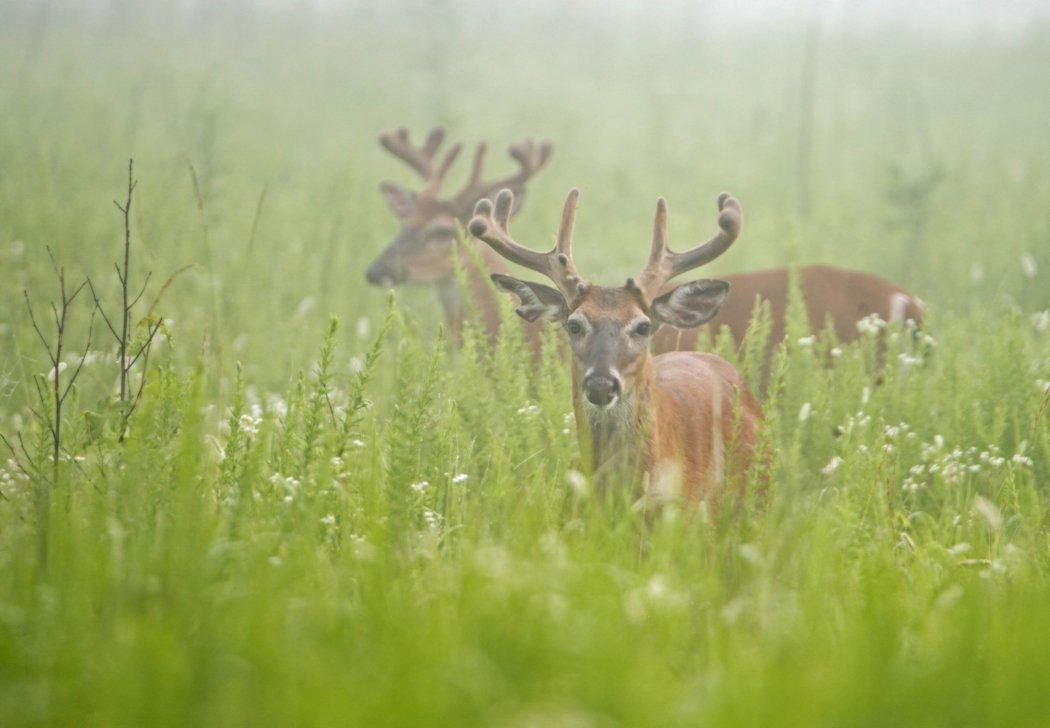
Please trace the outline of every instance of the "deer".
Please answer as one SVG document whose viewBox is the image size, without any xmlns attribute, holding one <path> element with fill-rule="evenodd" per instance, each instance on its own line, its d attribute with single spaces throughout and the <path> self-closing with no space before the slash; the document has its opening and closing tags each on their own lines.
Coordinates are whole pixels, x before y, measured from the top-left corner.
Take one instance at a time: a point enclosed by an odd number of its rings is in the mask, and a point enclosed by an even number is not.
<svg viewBox="0 0 1050 728">
<path fill-rule="evenodd" d="M 520 210 L 527 182 L 545 165 L 554 150 L 550 142 L 526 140 L 509 148 L 509 153 L 519 164 L 517 174 L 485 183 L 480 177 L 487 145 L 478 144 L 470 180 L 457 194 L 443 200 L 440 196 L 442 180 L 462 148 L 454 145 L 439 163 L 434 162 L 445 137 L 445 129 L 433 129 L 422 146 L 413 146 L 406 127 L 380 136 L 380 145 L 423 177 L 424 188 L 417 194 L 391 182 L 383 182 L 379 188 L 395 214 L 402 220 L 402 227 L 376 259 L 367 267 L 366 278 L 370 284 L 388 287 L 407 283 L 430 284 L 436 288 L 453 341 L 461 343 L 467 308 L 454 276 L 456 261 L 467 271 L 471 296 L 478 306 L 486 332 L 496 336 L 500 324 L 499 305 L 483 275 L 455 244 L 457 225 L 466 225 L 479 198 L 492 196 L 504 186 L 515 192 L 512 214 Z M 837 339 L 844 344 L 859 338 L 856 322 L 874 313 L 887 322 L 911 321 L 921 327 L 925 304 L 900 286 L 872 274 L 828 266 L 809 266 L 798 269 L 799 280 L 812 332 L 821 332 L 830 319 Z M 767 364 L 777 344 L 784 339 L 790 272 L 784 267 L 724 276 L 734 292 L 708 326 L 717 330 L 727 325 L 738 348 L 745 344 L 756 297 L 769 302 L 772 326 L 765 353 Z M 703 328 L 675 329 L 664 327 L 652 338 L 653 353 L 696 349 L 701 339 Z M 507 273 L 508 267 L 484 244 L 476 248 L 489 273 Z M 538 346 L 537 328 L 525 322 L 530 343 Z"/>
<path fill-rule="evenodd" d="M 728 483 L 735 490 L 747 483 L 747 472 L 757 462 L 763 410 L 740 373 L 727 361 L 711 353 L 688 351 L 651 352 L 651 338 L 660 328 L 692 329 L 714 318 L 731 288 L 727 281 L 703 279 L 668 287 L 672 278 L 706 264 L 723 254 L 741 234 L 742 214 L 739 202 L 725 192 L 718 199 L 718 232 L 707 242 L 682 252 L 673 252 L 668 247 L 667 204 L 662 197 L 657 202 L 649 260 L 641 273 L 621 286 L 594 285 L 580 276 L 572 259 L 572 243 L 579 193 L 575 188 L 567 196 L 554 248 L 544 253 L 518 244 L 507 229 L 514 202 L 514 192 L 504 188 L 493 201 L 479 200 L 467 230 L 506 260 L 549 278 L 555 287 L 496 273 L 490 277 L 498 289 L 518 297 L 517 315 L 529 322 L 561 323 L 571 348 L 572 397 L 578 436 L 592 472 L 607 483 L 611 474 L 629 473 L 642 487 L 636 504 L 643 508 L 678 500 L 686 505 L 718 501 Z"/>
<path fill-rule="evenodd" d="M 477 201 L 505 188 L 515 191 L 515 204 L 510 214 L 516 213 L 524 200 L 526 183 L 547 164 L 554 149 L 549 141 L 528 139 L 511 146 L 508 151 L 519 167 L 515 173 L 494 179 L 482 178 L 488 144 L 482 142 L 477 145 L 468 179 L 460 189 L 450 196 L 442 196 L 443 181 L 462 149 L 462 144 L 455 144 L 439 159 L 438 154 L 447 134 L 441 126 L 432 130 L 422 145 L 413 145 L 406 127 L 379 136 L 380 146 L 405 163 L 421 177 L 423 184 L 418 194 L 387 180 L 381 183 L 380 190 L 393 212 L 401 221 L 401 229 L 366 270 L 366 279 L 370 284 L 387 287 L 409 282 L 434 285 L 444 311 L 447 326 L 454 342 L 461 344 L 467 309 L 455 275 L 457 261 L 466 273 L 472 296 L 481 312 L 484 328 L 494 336 L 500 325 L 499 307 L 485 274 L 508 270 L 502 260 L 483 244 L 475 248 L 486 269 L 478 270 L 472 257 L 456 244 L 459 228 L 466 225 Z"/>
</svg>

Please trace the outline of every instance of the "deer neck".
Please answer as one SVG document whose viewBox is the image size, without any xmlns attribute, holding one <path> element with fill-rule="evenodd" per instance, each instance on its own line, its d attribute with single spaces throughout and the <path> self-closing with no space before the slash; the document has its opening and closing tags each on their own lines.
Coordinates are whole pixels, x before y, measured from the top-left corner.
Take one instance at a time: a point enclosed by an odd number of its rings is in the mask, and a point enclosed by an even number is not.
<svg viewBox="0 0 1050 728">
<path fill-rule="evenodd" d="M 436 286 L 438 297 L 444 311 L 447 328 L 457 345 L 461 345 L 463 328 L 470 302 L 478 306 L 487 331 L 493 335 L 497 332 L 500 320 L 498 302 L 488 281 L 489 273 L 503 273 L 509 270 L 502 258 L 495 254 L 488 246 L 474 241 L 474 255 L 468 254 L 461 248 L 457 247 L 458 262 L 465 272 L 469 288 L 470 301 L 467 300 L 454 272 L 450 273 L 437 281 Z M 484 263 L 484 268 L 480 268 L 477 263 L 478 258 Z"/>
<path fill-rule="evenodd" d="M 646 353 L 646 359 L 640 365 L 633 385 L 612 406 L 598 407 L 590 403 L 582 393 L 583 370 L 574 363 L 573 373 L 574 411 L 584 456 L 601 490 L 611 483 L 622 483 L 627 479 L 639 477 L 649 466 L 651 448 L 650 441 L 654 424 L 650 357 Z"/>
</svg>

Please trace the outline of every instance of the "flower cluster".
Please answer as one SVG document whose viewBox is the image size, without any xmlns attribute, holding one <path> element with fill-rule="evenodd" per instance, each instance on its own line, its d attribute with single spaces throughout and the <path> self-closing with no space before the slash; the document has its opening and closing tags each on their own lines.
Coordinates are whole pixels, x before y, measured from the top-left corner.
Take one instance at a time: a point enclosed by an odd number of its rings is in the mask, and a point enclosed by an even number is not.
<svg viewBox="0 0 1050 728">
<path fill-rule="evenodd" d="M 1016 453 L 1008 459 L 1001 452 L 999 447 L 993 444 L 984 449 L 973 446 L 966 449 L 959 447 L 948 449 L 942 436 L 936 435 L 931 443 L 922 442 L 921 447 L 921 462 L 910 468 L 902 486 L 906 491 L 914 492 L 928 486 L 937 478 L 947 484 L 954 485 L 962 482 L 966 476 L 988 471 L 993 472 L 1000 470 L 1009 462 L 1018 467 L 1032 467 L 1033 463 L 1032 459 L 1026 455 L 1027 441 L 1021 442 Z"/>
<path fill-rule="evenodd" d="M 542 410 L 538 405 L 527 402 L 517 410 L 516 414 L 525 416 L 532 417 L 540 414 Z"/>
<path fill-rule="evenodd" d="M 29 475 L 23 470 L 16 460 L 12 459 L 7 460 L 6 465 L 0 469 L 0 491 L 6 492 L 7 490 L 16 488 L 18 484 L 30 480 Z"/>
<path fill-rule="evenodd" d="M 238 419 L 238 428 L 249 437 L 257 436 L 263 421 L 263 411 L 261 405 L 257 404 L 251 404 L 249 412 L 242 414 Z"/>
<path fill-rule="evenodd" d="M 887 323 L 880 317 L 876 314 L 872 313 L 856 322 L 856 327 L 859 333 L 863 335 L 873 336 L 877 334 L 886 327 Z"/>
<path fill-rule="evenodd" d="M 277 472 L 270 476 L 270 481 L 278 491 L 283 491 L 284 495 L 283 499 L 285 503 L 291 503 L 294 499 L 301 484 L 300 480 L 294 477 L 288 476 L 283 476 Z"/>
</svg>

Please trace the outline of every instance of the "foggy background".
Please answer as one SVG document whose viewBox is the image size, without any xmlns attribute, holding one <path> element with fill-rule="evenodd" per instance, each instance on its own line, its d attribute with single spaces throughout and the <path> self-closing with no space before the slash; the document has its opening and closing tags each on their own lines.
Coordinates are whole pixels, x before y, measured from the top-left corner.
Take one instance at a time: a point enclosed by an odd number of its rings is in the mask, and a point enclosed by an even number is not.
<svg viewBox="0 0 1050 728">
<path fill-rule="evenodd" d="M 189 332 L 217 334 L 244 359 L 272 356 L 272 340 L 283 340 L 274 377 L 293 369 L 329 312 L 349 320 L 381 314 L 386 296 L 363 282 L 363 270 L 399 227 L 376 190 L 384 178 L 417 188 L 418 180 L 375 142 L 380 133 L 406 124 L 420 140 L 430 127 L 445 125 L 451 141 L 490 142 L 489 175 L 510 170 L 506 146 L 529 135 L 554 141 L 553 161 L 534 180 L 514 230 L 537 248 L 552 237 L 564 195 L 572 185 L 582 188 L 576 256 L 581 268 L 598 281 L 617 281 L 635 272 L 645 255 L 655 197 L 668 197 L 672 246 L 709 237 L 717 193 L 728 189 L 744 204 L 745 234 L 710 274 L 819 262 L 871 271 L 907 287 L 932 304 L 933 316 L 992 305 L 1036 310 L 1049 304 L 1044 272 L 1050 267 L 1050 138 L 1050 7 L 1038 2 L 480 2 L 0 2 L 0 156 L 3 172 L 1 245 L 26 252 L 3 261 L 0 283 L 12 292 L 39 284 L 48 267 L 38 265 L 45 242 L 92 274 L 108 271 L 120 227 L 110 203 L 123 187 L 128 157 L 134 156 L 140 184 L 134 230 L 142 248 L 136 264 L 158 274 L 194 265 L 167 295 L 175 320 Z M 397 293 L 424 330 L 436 330 L 435 294 L 428 287 L 406 287 Z M 0 318 L 16 320 L 20 301 L 8 294 Z M 467 173 L 462 159 L 448 183 L 453 189 Z"/>
</svg>

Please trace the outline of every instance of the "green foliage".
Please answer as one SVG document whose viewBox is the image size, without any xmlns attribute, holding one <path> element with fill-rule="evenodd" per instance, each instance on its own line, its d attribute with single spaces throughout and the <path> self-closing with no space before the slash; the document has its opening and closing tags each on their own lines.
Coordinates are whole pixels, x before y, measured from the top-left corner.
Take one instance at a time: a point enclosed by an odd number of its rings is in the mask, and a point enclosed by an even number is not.
<svg viewBox="0 0 1050 728">
<path fill-rule="evenodd" d="M 383 5 L 327 26 L 274 10 L 267 21 L 223 5 L 202 36 L 157 3 L 97 25 L 57 16 L 43 35 L 21 10 L 0 26 L 0 99 L 7 115 L 0 139 L 0 387 L 0 430 L 12 445 L 0 461 L 0 725 L 1041 725 L 1050 711 L 1050 331 L 1047 326 L 1048 202 L 1044 30 L 1012 49 L 984 43 L 978 58 L 902 38 L 883 75 L 868 72 L 884 49 L 875 40 L 827 38 L 814 118 L 813 213 L 793 219 L 790 122 L 797 79 L 782 75 L 801 47 L 789 32 L 743 45 L 715 33 L 699 44 L 682 22 L 654 49 L 611 18 L 597 49 L 521 9 L 493 27 L 491 43 L 443 42 L 424 51 Z M 636 514 L 626 492 L 599 501 L 583 476 L 561 331 L 546 330 L 538 354 L 503 297 L 503 333 L 492 341 L 472 311 L 458 350 L 440 333 L 432 291 L 407 286 L 397 301 L 363 284 L 363 266 L 395 229 L 373 189 L 396 165 L 373 149 L 375 132 L 401 121 L 450 123 L 463 137 L 502 143 L 530 132 L 554 138 L 559 151 L 514 222 L 515 236 L 538 249 L 551 236 L 566 187 L 585 182 L 577 242 L 579 267 L 598 281 L 621 280 L 641 264 L 652 195 L 668 194 L 677 248 L 711 233 L 710 199 L 724 186 L 744 201 L 747 230 L 712 273 L 791 262 L 827 262 L 874 270 L 921 293 L 930 309 L 922 332 L 892 325 L 850 344 L 810 336 L 797 288 L 768 375 L 762 367 L 772 320 L 761 308 L 742 352 L 724 330 L 701 345 L 734 361 L 763 394 L 772 478 L 738 510 Z M 118 235 L 109 205 L 133 146 L 140 183 L 132 225 L 152 270 L 189 269 L 165 290 L 163 323 L 142 398 L 122 444 L 111 349 L 93 351 L 66 409 L 58 487 L 17 464 L 28 456 L 50 473 L 46 432 L 27 410 L 48 370 L 22 309 L 21 289 L 46 290 L 52 271 L 42 246 L 50 242 L 73 275 L 109 272 Z M 971 150 L 912 170 L 885 154 L 885 138 L 912 138 L 883 101 L 901 86 L 930 93 L 928 130 L 942 149 Z M 524 38 L 536 46 L 493 67 L 490 49 Z M 248 31 L 258 31 L 265 51 L 240 57 Z M 79 344 L 90 310 L 74 310 L 70 333 Z M 455 35 L 454 13 L 427 10 Z M 442 98 L 441 119 L 419 97 Z"/>
</svg>

